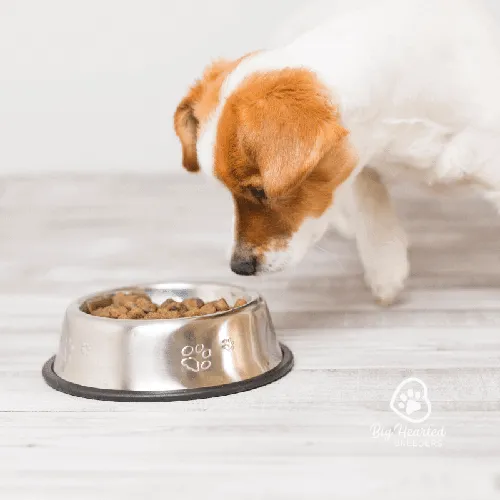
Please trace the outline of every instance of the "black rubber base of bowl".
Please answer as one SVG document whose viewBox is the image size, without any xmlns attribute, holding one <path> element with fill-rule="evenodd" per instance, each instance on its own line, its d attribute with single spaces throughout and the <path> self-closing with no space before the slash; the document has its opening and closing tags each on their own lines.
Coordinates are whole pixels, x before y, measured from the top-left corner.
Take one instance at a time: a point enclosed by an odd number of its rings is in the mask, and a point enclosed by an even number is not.
<svg viewBox="0 0 500 500">
<path fill-rule="evenodd" d="M 83 386 L 66 381 L 55 373 L 53 367 L 55 355 L 43 365 L 42 374 L 47 384 L 52 388 L 58 391 L 75 396 L 90 399 L 114 401 L 161 401 L 165 402 L 172 401 L 182 401 L 215 397 L 228 395 L 250 390 L 269 384 L 285 376 L 293 368 L 293 356 L 291 352 L 285 345 L 281 344 L 283 355 L 282 361 L 273 369 L 261 375 L 246 380 L 218 386 L 195 389 L 185 389 L 170 391 L 138 391 L 103 389 Z"/>
</svg>

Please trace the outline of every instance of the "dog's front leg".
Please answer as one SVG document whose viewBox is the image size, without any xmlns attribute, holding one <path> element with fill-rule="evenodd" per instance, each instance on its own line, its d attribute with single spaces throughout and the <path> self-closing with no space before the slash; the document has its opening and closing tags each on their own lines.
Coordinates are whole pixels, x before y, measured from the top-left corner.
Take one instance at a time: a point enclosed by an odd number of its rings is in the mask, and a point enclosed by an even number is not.
<svg viewBox="0 0 500 500">
<path fill-rule="evenodd" d="M 393 208 L 387 188 L 382 182 L 377 172 L 369 168 L 365 168 L 355 179 L 353 185 L 354 217 L 354 224 L 359 255 L 364 267 L 366 281 L 378 301 L 385 306 L 393 303 L 403 288 L 409 272 L 409 267 L 407 251 L 407 237 Z"/>
</svg>

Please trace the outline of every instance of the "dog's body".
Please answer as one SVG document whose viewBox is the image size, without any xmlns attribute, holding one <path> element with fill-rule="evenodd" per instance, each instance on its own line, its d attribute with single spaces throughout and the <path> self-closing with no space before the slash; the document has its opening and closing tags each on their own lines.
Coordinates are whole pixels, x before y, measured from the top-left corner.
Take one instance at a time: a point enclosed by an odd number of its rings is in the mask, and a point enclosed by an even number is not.
<svg viewBox="0 0 500 500">
<path fill-rule="evenodd" d="M 176 115 L 176 129 L 184 148 L 184 166 L 213 173 L 234 193 L 236 212 L 236 243 L 232 269 L 244 275 L 276 270 L 298 262 L 331 222 L 344 234 L 355 236 L 369 286 L 380 300 L 389 304 L 402 287 L 408 273 L 405 236 L 391 208 L 389 197 L 379 176 L 411 176 L 428 184 L 465 182 L 478 187 L 500 207 L 500 41 L 498 25 L 478 0 L 385 0 L 378 2 L 359 1 L 340 9 L 332 18 L 282 47 L 249 55 L 206 74 L 181 104 Z"/>
</svg>

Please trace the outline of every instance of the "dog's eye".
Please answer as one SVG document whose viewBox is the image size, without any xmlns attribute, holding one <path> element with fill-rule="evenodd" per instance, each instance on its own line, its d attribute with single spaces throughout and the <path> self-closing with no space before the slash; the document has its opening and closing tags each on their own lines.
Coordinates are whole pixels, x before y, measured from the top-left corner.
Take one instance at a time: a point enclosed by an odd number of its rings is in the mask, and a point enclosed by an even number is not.
<svg viewBox="0 0 500 500">
<path fill-rule="evenodd" d="M 250 192 L 256 199 L 261 200 L 265 200 L 267 197 L 265 192 L 264 189 L 251 186 L 249 189 Z"/>
</svg>

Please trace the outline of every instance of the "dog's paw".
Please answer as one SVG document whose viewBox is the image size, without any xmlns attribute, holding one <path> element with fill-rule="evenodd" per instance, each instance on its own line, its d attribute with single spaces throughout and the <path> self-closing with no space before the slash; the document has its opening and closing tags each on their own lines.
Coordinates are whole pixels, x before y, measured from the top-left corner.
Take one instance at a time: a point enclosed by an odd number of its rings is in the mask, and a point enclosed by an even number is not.
<svg viewBox="0 0 500 500">
<path fill-rule="evenodd" d="M 409 273 L 409 264 L 405 248 L 399 252 L 399 255 L 392 254 L 392 260 L 383 259 L 373 266 L 366 270 L 365 275 L 365 280 L 368 286 L 371 290 L 377 302 L 383 306 L 389 306 L 395 303 L 405 286 Z"/>
<path fill-rule="evenodd" d="M 393 281 L 378 282 L 372 278 L 366 278 L 367 283 L 371 290 L 374 297 L 378 304 L 387 307 L 393 305 L 397 300 L 405 285 L 406 278 L 400 278 Z"/>
</svg>

